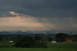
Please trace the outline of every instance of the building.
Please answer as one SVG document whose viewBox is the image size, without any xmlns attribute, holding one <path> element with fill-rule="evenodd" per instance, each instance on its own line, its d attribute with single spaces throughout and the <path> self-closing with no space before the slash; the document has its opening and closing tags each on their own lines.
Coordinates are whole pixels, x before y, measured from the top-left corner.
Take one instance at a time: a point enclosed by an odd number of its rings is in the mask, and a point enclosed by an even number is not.
<svg viewBox="0 0 77 51">
<path fill-rule="evenodd" d="M 66 42 L 72 42 L 73 39 L 71 38 L 66 38 Z"/>
</svg>

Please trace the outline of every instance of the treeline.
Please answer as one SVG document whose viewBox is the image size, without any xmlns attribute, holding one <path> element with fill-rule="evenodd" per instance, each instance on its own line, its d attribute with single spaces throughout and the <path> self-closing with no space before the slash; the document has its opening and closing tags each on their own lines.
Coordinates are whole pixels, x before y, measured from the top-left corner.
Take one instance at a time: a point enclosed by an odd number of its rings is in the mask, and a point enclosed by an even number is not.
<svg viewBox="0 0 77 51">
<path fill-rule="evenodd" d="M 28 36 L 24 37 L 17 37 L 16 42 L 15 40 L 15 45 L 13 46 L 17 47 L 21 47 L 32 48 L 47 48 L 47 46 L 46 42 L 43 41 L 41 37 L 37 36 L 34 37 Z"/>
<path fill-rule="evenodd" d="M 0 41 L 4 41 L 13 40 L 15 41 L 17 37 L 29 37 L 27 36 L 32 37 L 38 36 L 42 38 L 46 38 L 46 40 L 51 41 L 52 40 L 56 40 L 57 42 L 61 41 L 61 42 L 65 41 L 66 38 L 73 38 L 75 42 L 76 40 L 77 42 L 77 34 L 73 35 L 64 33 L 58 33 L 56 34 L 30 34 L 26 35 L 20 34 L 22 35 L 14 35 L 16 34 L 12 35 L 14 34 L 7 35 L 9 34 L 5 35 L 0 35 Z"/>
<path fill-rule="evenodd" d="M 58 33 L 58 34 L 55 34 L 55 36 L 52 35 L 52 34 L 47 35 L 45 34 L 45 35 L 43 34 L 42 36 L 41 34 L 32 35 L 32 36 L 31 35 L 30 36 L 28 35 L 27 37 L 26 35 L 0 35 L 0 41 L 3 41 L 3 42 L 8 41 L 9 42 L 11 40 L 13 41 L 13 43 L 16 43 L 14 44 L 15 47 L 26 47 L 26 48 L 32 48 L 33 47 L 33 48 L 47 48 L 47 44 L 46 43 L 51 43 L 51 41 L 56 41 L 56 42 L 66 42 L 66 38 L 72 38 L 73 39 L 73 42 L 77 42 L 77 35 L 69 35 L 69 34 L 65 34 L 65 33 Z M 43 35 L 44 35 L 44 36 Z"/>
</svg>

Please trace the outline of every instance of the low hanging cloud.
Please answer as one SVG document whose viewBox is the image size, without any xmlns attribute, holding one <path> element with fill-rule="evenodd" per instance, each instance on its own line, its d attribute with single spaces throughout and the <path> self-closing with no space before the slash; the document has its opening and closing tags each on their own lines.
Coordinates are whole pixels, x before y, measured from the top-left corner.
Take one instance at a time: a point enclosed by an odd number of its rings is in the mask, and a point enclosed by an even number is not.
<svg viewBox="0 0 77 51">
<path fill-rule="evenodd" d="M 39 18 L 31 17 L 32 16 L 22 14 L 16 13 L 12 11 L 10 11 L 10 14 L 15 15 L 17 16 L 13 17 L 5 17 L 7 18 L 1 17 L 0 20 L 0 31 L 4 30 L 2 31 L 6 30 L 4 31 L 16 31 L 14 30 L 19 31 L 17 30 L 24 31 L 29 30 L 34 31 L 38 30 L 39 31 L 44 30 L 48 30 L 55 29 L 55 26 L 53 24 L 46 22 L 44 23 L 46 24 L 44 24 L 37 19 Z M 47 24 L 49 26 L 44 25 Z"/>
<path fill-rule="evenodd" d="M 55 30 L 53 29 L 58 30 L 67 30 L 76 31 L 77 29 L 77 0 L 0 0 L 0 30 L 24 30 L 22 31 L 29 30 Z"/>
<path fill-rule="evenodd" d="M 41 19 L 45 21 L 43 22 L 48 22 L 54 24 L 56 26 L 56 30 L 63 30 L 72 31 L 76 31 L 77 29 L 77 18 L 69 17 L 59 18 L 55 18 L 51 17 L 53 18 L 43 18 Z"/>
<path fill-rule="evenodd" d="M 12 15 L 16 15 L 15 16 L 7 17 L 1 17 L 0 20 L 0 31 L 5 31 L 3 30 L 8 31 L 19 31 L 17 30 L 23 31 L 32 30 L 30 31 L 34 31 L 38 30 L 36 31 L 50 30 L 62 30 L 60 31 L 65 30 L 69 31 L 67 30 L 72 31 L 76 31 L 77 29 L 77 20 L 76 22 L 77 18 L 69 17 L 65 18 L 67 17 L 63 18 L 54 18 L 56 17 L 48 18 L 41 18 L 33 17 L 25 14 L 15 13 L 14 11 L 10 11 L 8 12 Z"/>
</svg>

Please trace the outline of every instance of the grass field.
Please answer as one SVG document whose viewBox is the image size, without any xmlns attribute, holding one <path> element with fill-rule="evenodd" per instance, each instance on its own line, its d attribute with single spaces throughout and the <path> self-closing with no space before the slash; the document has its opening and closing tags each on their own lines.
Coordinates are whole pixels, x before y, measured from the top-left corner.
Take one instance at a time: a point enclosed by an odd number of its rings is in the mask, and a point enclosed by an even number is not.
<svg viewBox="0 0 77 51">
<path fill-rule="evenodd" d="M 73 42 L 69 43 L 59 43 L 51 44 L 53 43 L 48 43 L 48 48 L 77 48 L 77 42 Z"/>
<path fill-rule="evenodd" d="M 0 46 L 2 46 L 2 45 L 7 47 L 0 47 L 0 51 L 77 51 L 77 42 L 69 43 L 59 43 L 51 44 L 53 43 L 48 43 L 48 48 L 17 48 L 12 46 L 15 44 L 10 43 L 6 42 L 8 43 L 4 42 L 5 43 L 0 42 Z M 10 45 L 9 46 L 9 47 L 6 46 Z"/>
<path fill-rule="evenodd" d="M 77 51 L 76 47 L 75 49 L 67 48 L 66 48 L 0 48 L 0 51 Z"/>
</svg>

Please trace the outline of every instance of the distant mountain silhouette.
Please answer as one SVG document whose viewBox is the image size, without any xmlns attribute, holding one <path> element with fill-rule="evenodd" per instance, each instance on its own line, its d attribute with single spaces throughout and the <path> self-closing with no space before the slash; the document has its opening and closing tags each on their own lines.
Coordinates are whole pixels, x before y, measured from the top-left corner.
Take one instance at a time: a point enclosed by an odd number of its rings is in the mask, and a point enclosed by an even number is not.
<svg viewBox="0 0 77 51">
<path fill-rule="evenodd" d="M 66 31 L 62 32 L 64 31 L 52 30 L 48 30 L 50 31 L 44 30 L 46 31 L 28 31 L 24 32 L 20 31 L 15 32 L 5 31 L 0 32 L 0 34 L 4 35 L 8 35 L 6 34 L 11 35 L 12 34 L 17 35 L 21 35 L 34 34 L 44 34 L 45 35 L 50 34 L 54 34 L 52 35 L 59 33 L 64 33 L 68 31 Z M 69 33 L 66 34 L 71 34 L 73 33 L 70 33 L 70 30 Z"/>
</svg>

